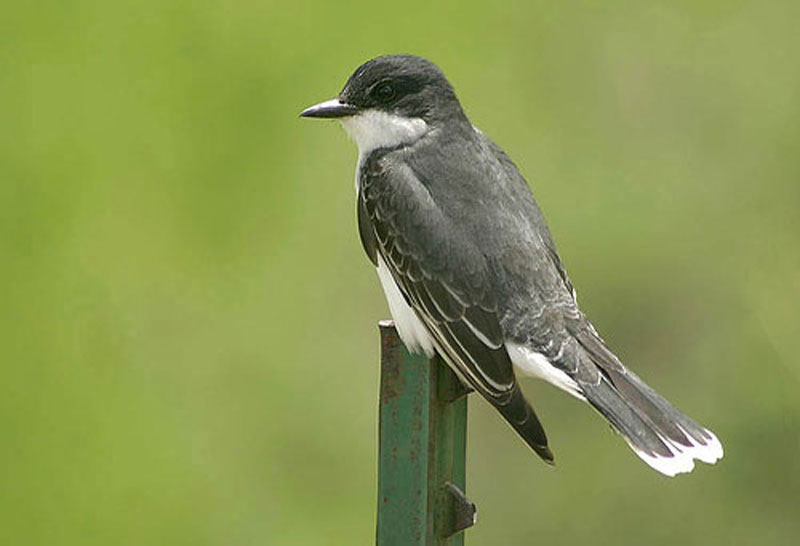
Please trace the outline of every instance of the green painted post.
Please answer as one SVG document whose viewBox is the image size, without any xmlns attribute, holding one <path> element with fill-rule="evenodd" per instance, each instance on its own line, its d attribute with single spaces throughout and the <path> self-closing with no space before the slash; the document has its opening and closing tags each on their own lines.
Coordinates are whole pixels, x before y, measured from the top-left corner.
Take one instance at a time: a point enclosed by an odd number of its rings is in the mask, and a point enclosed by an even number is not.
<svg viewBox="0 0 800 546">
<path fill-rule="evenodd" d="M 467 391 L 449 368 L 437 357 L 431 359 L 407 353 L 391 321 L 381 321 L 380 328 L 382 345 L 381 358 L 377 545 L 382 546 L 460 546 L 464 544 L 463 531 L 475 522 L 476 507 L 464 496 L 467 405 Z"/>
</svg>

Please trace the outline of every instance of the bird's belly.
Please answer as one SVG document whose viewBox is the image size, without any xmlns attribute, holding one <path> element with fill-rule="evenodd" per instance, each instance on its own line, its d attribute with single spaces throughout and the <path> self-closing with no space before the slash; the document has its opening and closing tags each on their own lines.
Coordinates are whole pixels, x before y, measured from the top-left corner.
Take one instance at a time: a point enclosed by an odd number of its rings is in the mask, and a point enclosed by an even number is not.
<svg viewBox="0 0 800 546">
<path fill-rule="evenodd" d="M 391 314 L 400 337 L 409 351 L 415 353 L 423 353 L 430 358 L 435 354 L 433 338 L 414 310 L 409 306 L 379 252 L 377 258 L 378 263 L 377 272 L 383 288 Z"/>
</svg>

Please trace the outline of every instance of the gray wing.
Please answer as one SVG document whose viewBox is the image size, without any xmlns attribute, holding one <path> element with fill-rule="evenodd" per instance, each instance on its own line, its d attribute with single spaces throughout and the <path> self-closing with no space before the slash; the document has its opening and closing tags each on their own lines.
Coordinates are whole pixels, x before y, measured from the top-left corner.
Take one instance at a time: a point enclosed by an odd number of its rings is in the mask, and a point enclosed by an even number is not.
<svg viewBox="0 0 800 546">
<path fill-rule="evenodd" d="M 545 433 L 534 412 L 521 394 L 506 348 L 498 314 L 498 303 L 493 290 L 491 264 L 472 238 L 457 226 L 435 201 L 428 189 L 407 162 L 375 152 L 364 162 L 360 175 L 359 223 L 369 225 L 371 230 L 362 229 L 362 241 L 381 255 L 406 300 L 430 332 L 441 355 L 470 385 L 492 404 L 542 458 L 552 461 Z"/>
</svg>

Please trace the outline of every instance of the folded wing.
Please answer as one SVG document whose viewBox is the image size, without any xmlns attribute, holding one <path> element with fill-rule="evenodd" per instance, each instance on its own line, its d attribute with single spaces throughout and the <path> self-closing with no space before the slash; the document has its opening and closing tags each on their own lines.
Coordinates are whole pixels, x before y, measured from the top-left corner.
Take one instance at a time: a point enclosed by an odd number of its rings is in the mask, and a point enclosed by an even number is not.
<svg viewBox="0 0 800 546">
<path fill-rule="evenodd" d="M 514 375 L 512 363 L 506 350 L 491 286 L 487 261 L 483 255 L 451 222 L 432 198 L 426 187 L 403 162 L 384 163 L 377 153 L 362 165 L 359 201 L 359 220 L 362 239 L 369 254 L 379 255 L 406 301 L 431 334 L 437 350 L 458 375 L 494 406 L 533 449 L 545 460 L 552 461 L 545 433 L 533 410 L 523 397 Z"/>
</svg>

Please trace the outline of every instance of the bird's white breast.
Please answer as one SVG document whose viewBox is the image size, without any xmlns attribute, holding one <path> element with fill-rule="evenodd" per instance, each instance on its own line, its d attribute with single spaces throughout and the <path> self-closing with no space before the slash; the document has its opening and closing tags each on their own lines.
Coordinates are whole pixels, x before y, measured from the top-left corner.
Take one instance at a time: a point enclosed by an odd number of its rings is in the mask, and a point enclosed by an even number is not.
<svg viewBox="0 0 800 546">
<path fill-rule="evenodd" d="M 399 335 L 409 351 L 416 353 L 423 353 L 432 358 L 435 352 L 433 338 L 414 310 L 409 306 L 394 279 L 382 256 L 378 252 L 377 259 L 378 263 L 377 272 L 383 288 L 393 320 Z"/>
<path fill-rule="evenodd" d="M 374 150 L 382 148 L 391 148 L 415 142 L 429 131 L 429 125 L 420 118 L 408 118 L 372 109 L 364 111 L 357 115 L 346 117 L 340 120 L 349 137 L 357 144 L 359 155 L 355 173 L 356 189 L 358 191 L 361 167 L 364 159 Z M 377 271 L 393 319 L 399 335 L 408 349 L 413 352 L 424 353 L 431 358 L 434 353 L 433 339 L 414 310 L 409 306 L 379 252 L 377 258 L 378 262 Z"/>
</svg>

